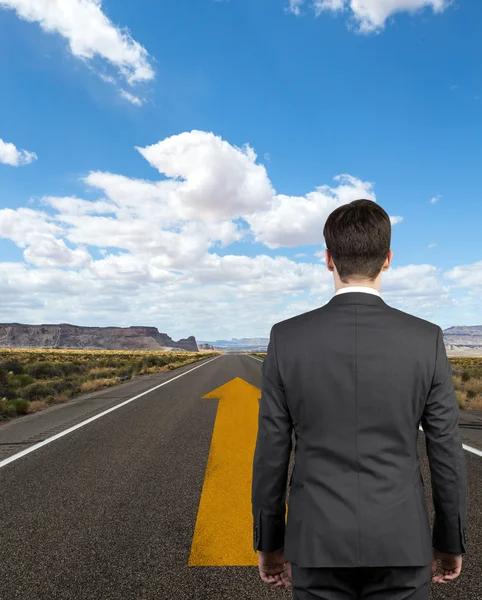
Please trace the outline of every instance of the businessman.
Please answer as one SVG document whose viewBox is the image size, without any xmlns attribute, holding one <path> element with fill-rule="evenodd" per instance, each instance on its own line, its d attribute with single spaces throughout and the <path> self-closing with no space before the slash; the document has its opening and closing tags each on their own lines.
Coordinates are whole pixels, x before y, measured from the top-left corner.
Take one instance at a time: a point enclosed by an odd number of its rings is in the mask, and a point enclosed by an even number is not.
<svg viewBox="0 0 482 600">
<path fill-rule="evenodd" d="M 446 583 L 458 577 L 466 549 L 466 473 L 465 458 L 458 426 L 459 413 L 452 376 L 440 326 L 389 306 L 380 295 L 381 275 L 391 266 L 391 222 L 383 208 L 370 200 L 358 200 L 339 207 L 329 215 L 324 228 L 326 266 L 334 275 L 336 294 L 323 306 L 272 325 L 267 354 L 262 366 L 262 386 L 252 477 L 253 543 L 258 555 L 260 579 L 277 587 L 290 587 L 295 600 L 428 600 L 431 582 Z M 431 532 L 417 450 L 417 439 L 421 423 L 429 461 L 435 518 Z M 287 516 L 286 511 L 287 480 L 292 443 L 295 447 L 294 466 L 290 477 Z"/>
</svg>

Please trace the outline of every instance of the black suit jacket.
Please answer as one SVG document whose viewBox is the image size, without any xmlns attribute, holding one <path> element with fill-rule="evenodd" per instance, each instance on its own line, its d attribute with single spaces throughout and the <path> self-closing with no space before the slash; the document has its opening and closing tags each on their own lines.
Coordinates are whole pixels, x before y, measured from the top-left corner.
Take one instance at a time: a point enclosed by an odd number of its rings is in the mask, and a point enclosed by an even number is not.
<svg viewBox="0 0 482 600">
<path fill-rule="evenodd" d="M 389 306 L 380 296 L 362 292 L 348 292 L 334 296 L 325 306 L 272 325 L 266 359 L 262 366 L 262 390 L 259 405 L 258 429 L 252 474 L 253 550 L 273 551 L 284 547 L 285 559 L 306 567 L 405 566 L 427 565 L 432 560 L 433 550 L 461 554 L 466 552 L 466 473 L 465 458 L 458 426 L 459 413 L 450 366 L 439 326 Z M 417 449 L 419 423 L 423 428 L 430 466 L 433 498 L 436 515 L 432 534 L 426 505 Z M 295 462 L 291 480 L 287 521 L 285 508 L 288 469 L 293 440 L 295 447 Z"/>
</svg>

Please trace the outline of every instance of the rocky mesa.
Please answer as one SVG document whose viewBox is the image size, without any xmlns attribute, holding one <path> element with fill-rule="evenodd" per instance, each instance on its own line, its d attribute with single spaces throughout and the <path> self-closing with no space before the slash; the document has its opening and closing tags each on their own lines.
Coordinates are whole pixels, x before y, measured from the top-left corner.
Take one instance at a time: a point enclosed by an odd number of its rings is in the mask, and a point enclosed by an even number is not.
<svg viewBox="0 0 482 600">
<path fill-rule="evenodd" d="M 444 342 L 449 356 L 465 355 L 466 356 L 482 356 L 482 326 L 453 326 L 443 331 L 444 337 Z"/>
<path fill-rule="evenodd" d="M 119 327 L 85 327 L 62 323 L 56 324 L 33 325 L 14 323 L 0 323 L 0 347 L 21 348 L 36 348 L 102 350 L 181 350 L 195 352 L 199 351 L 194 335 L 174 342 L 168 334 L 160 333 L 156 327 L 133 326 L 125 328 Z"/>
</svg>

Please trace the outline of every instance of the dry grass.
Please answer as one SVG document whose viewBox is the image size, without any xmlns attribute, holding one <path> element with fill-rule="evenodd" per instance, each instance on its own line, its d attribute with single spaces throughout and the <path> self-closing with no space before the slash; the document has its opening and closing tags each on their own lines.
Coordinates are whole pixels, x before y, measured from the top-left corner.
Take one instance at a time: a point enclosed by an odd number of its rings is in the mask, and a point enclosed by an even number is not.
<svg viewBox="0 0 482 600">
<path fill-rule="evenodd" d="M 37 412 L 52 405 L 65 403 L 80 394 L 94 392 L 102 388 L 113 386 L 140 375 L 165 372 L 204 359 L 208 356 L 216 356 L 221 353 L 214 351 L 197 352 L 175 351 L 167 351 L 67 350 L 33 348 L 28 349 L 2 348 L 0 352 L 0 421 L 7 420 L 29 412 Z"/>
<path fill-rule="evenodd" d="M 167 371 L 168 369 L 166 365 L 160 366 L 153 365 L 155 366 L 148 367 L 141 370 L 140 373 L 141 375 L 146 374 L 151 374 L 163 372 Z"/>
<path fill-rule="evenodd" d="M 482 410 L 482 358 L 478 357 L 470 357 L 462 358 L 458 357 L 449 359 L 452 367 L 452 373 L 456 394 L 460 409 L 465 410 Z"/>
<path fill-rule="evenodd" d="M 474 410 L 482 410 L 482 394 L 479 394 L 469 400 L 468 408 Z"/>
<path fill-rule="evenodd" d="M 112 370 L 114 369 L 107 367 L 95 367 L 88 370 L 88 376 L 97 377 L 103 377 L 105 378 L 112 375 Z"/>
<path fill-rule="evenodd" d="M 461 376 L 454 375 L 453 378 L 455 390 L 462 390 L 463 388 L 463 384 Z"/>
<path fill-rule="evenodd" d="M 69 391 L 64 391 L 64 392 L 57 394 L 54 396 L 50 398 L 49 404 L 52 405 L 57 404 L 61 404 L 67 402 L 71 397 L 71 395 Z"/>
<path fill-rule="evenodd" d="M 183 361 L 177 361 L 170 363 L 166 365 L 166 369 L 169 370 L 175 369 L 184 365 L 189 364 L 196 362 L 197 362 L 197 358 L 193 357 Z"/>
<path fill-rule="evenodd" d="M 456 390 L 455 392 L 459 408 L 463 410 L 467 408 L 467 393 L 464 391 L 460 390 Z"/>
<path fill-rule="evenodd" d="M 49 407 L 49 405 L 46 401 L 42 400 L 36 400 L 38 401 L 34 401 L 30 402 L 27 412 L 28 413 L 32 413 L 40 411 L 45 409 Z"/>
<path fill-rule="evenodd" d="M 84 393 L 92 392 L 105 387 L 109 387 L 118 384 L 120 381 L 120 377 L 112 377 L 110 378 L 106 378 L 90 380 L 83 382 L 80 386 L 81 391 Z"/>
<path fill-rule="evenodd" d="M 466 391 L 473 394 L 474 396 L 478 394 L 482 394 L 482 379 L 480 378 L 474 378 L 472 379 L 471 379 L 465 383 L 464 387 Z"/>
</svg>

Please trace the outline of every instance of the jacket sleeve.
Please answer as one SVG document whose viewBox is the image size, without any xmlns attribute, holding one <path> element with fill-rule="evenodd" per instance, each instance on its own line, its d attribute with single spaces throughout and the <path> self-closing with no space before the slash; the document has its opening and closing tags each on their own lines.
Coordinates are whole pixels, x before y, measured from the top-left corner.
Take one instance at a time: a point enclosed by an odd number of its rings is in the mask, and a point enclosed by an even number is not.
<svg viewBox="0 0 482 600">
<path fill-rule="evenodd" d="M 269 552 L 282 549 L 284 545 L 286 507 L 286 489 L 289 461 L 291 452 L 293 423 L 286 400 L 284 388 L 278 368 L 275 341 L 276 325 L 271 328 L 267 354 L 262 365 L 262 388 L 259 403 L 258 429 L 253 464 L 252 487 L 253 538 L 255 551 Z"/>
<path fill-rule="evenodd" d="M 425 436 L 425 440 L 431 475 L 432 491 L 435 515 L 432 537 L 433 548 L 441 552 L 460 555 L 466 552 L 466 510 L 467 482 L 465 456 L 459 429 L 459 409 L 453 382 L 451 365 L 446 353 L 442 330 L 438 326 L 434 375 L 422 417 L 422 426 Z"/>
</svg>

